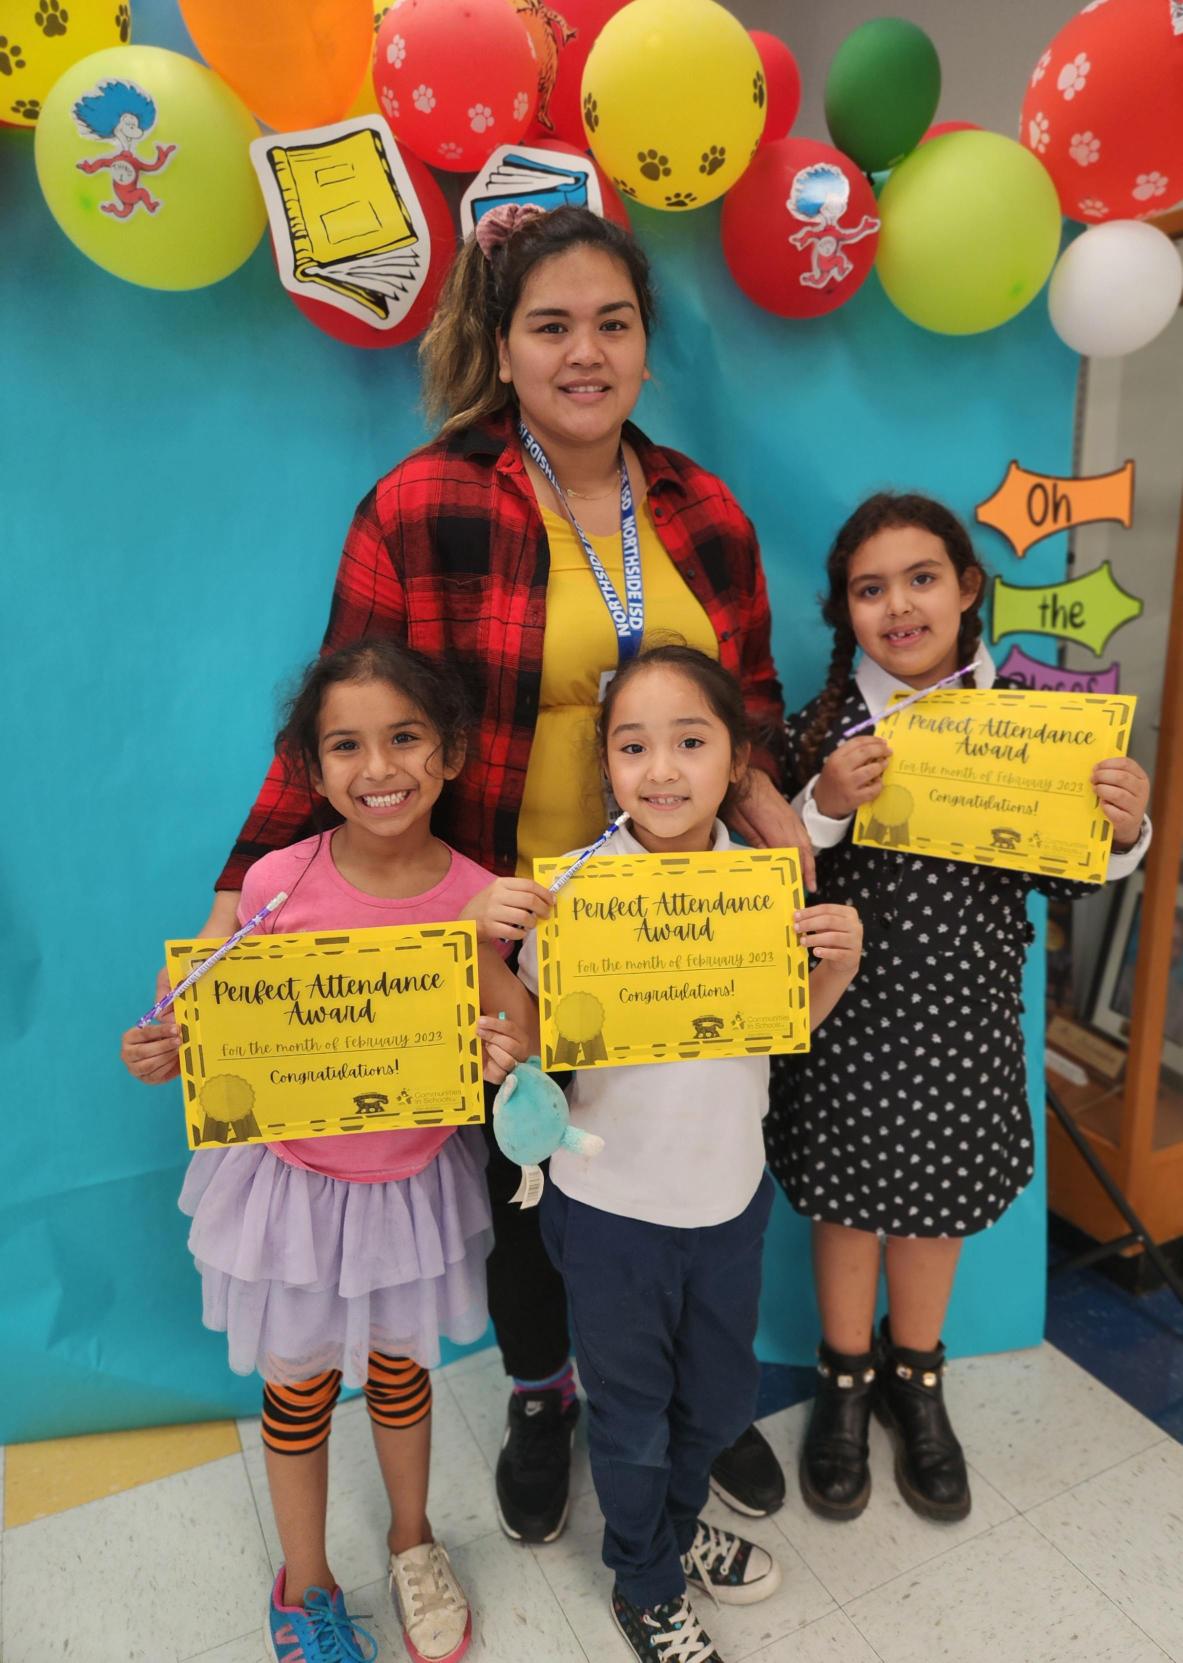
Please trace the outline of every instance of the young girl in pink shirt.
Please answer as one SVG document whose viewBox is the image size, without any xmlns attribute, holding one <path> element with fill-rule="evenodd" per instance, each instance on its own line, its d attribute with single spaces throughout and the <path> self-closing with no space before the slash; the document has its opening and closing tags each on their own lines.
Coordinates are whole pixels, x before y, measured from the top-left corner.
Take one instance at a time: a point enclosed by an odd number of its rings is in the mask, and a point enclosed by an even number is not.
<svg viewBox="0 0 1183 1663">
<path fill-rule="evenodd" d="M 326 1560 L 327 1446 L 332 1409 L 343 1384 L 363 1388 L 392 1513 L 389 1537 L 391 1591 L 414 1663 L 455 1663 L 468 1647 L 472 1625 L 467 1603 L 427 1517 L 431 1389 L 426 1369 L 438 1363 L 440 1334 L 466 1344 L 486 1328 L 485 1259 L 491 1240 L 482 1140 L 461 1128 L 367 1132 L 196 1152 L 179 1203 L 193 1218 L 189 1244 L 202 1275 L 205 1324 L 227 1332 L 231 1368 L 264 1378 L 262 1431 L 271 1496 L 285 1559 L 271 1595 L 264 1636 L 274 1663 L 373 1658 L 377 1645 L 350 1615 Z M 454 921 L 493 876 L 431 834 L 431 808 L 465 760 L 463 691 L 447 669 L 389 641 L 369 640 L 331 654 L 311 666 L 288 714 L 277 748 L 340 818 L 336 827 L 260 859 L 248 872 L 238 909 L 243 922 L 282 889 L 288 898 L 266 923 L 271 933 Z M 496 1084 L 538 1044 L 531 1000 L 494 950 L 482 945 L 479 965 L 486 1080 Z M 138 1078 L 155 1081 L 175 1076 L 179 1036 L 173 1021 L 123 1035 L 123 1059 Z"/>
</svg>

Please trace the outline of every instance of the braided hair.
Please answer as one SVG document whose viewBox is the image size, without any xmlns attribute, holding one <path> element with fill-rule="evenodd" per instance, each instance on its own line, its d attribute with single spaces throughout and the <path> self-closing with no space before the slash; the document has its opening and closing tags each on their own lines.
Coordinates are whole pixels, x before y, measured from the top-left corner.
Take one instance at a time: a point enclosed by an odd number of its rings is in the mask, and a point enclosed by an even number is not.
<svg viewBox="0 0 1183 1663">
<path fill-rule="evenodd" d="M 849 611 L 847 576 L 851 559 L 869 539 L 884 529 L 917 527 L 940 538 L 960 583 L 970 571 L 979 574 L 977 595 L 961 617 L 957 650 L 958 664 L 967 664 L 975 657 L 982 633 L 980 610 L 984 599 L 986 573 L 964 525 L 952 511 L 930 497 L 914 493 L 879 492 L 862 502 L 839 529 L 825 563 L 829 590 L 820 598 L 822 616 L 833 632 L 833 645 L 826 683 L 817 701 L 815 713 L 802 739 L 798 759 L 802 777 L 808 779 L 817 769 L 819 756 L 841 704 L 858 649 Z"/>
</svg>

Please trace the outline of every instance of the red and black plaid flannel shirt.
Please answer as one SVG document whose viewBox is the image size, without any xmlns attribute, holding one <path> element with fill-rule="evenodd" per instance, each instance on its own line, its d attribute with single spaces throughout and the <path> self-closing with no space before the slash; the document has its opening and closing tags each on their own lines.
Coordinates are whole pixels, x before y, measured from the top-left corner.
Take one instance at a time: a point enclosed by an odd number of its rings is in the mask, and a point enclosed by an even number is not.
<svg viewBox="0 0 1183 1663">
<path fill-rule="evenodd" d="M 414 452 L 384 477 L 360 504 L 346 539 L 322 650 L 328 652 L 372 634 L 391 635 L 428 654 L 445 654 L 466 680 L 477 713 L 464 769 L 442 794 L 432 822 L 439 835 L 472 859 L 502 875 L 515 872 L 516 830 L 539 703 L 549 561 L 547 538 L 509 415 Z M 718 640 L 720 660 L 740 680 L 754 732 L 772 732 L 782 720 L 782 696 L 771 654 L 768 598 L 754 529 L 723 482 L 677 452 L 659 448 L 630 425 L 625 431 L 642 464 L 655 528 L 665 548 L 710 619 Z M 311 834 L 314 799 L 274 761 L 216 887 L 238 889 L 249 866 L 265 854 Z M 756 760 L 774 774 L 773 760 L 758 750 Z"/>
</svg>

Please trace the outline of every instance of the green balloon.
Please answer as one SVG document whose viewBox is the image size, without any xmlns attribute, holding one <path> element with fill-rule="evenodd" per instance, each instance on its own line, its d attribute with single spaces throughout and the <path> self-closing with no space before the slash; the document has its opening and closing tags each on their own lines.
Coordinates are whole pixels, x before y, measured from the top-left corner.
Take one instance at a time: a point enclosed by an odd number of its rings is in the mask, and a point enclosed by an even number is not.
<svg viewBox="0 0 1183 1663">
<path fill-rule="evenodd" d="M 834 144 L 868 173 L 892 167 L 916 147 L 935 114 L 941 91 L 940 61 L 930 37 L 916 25 L 899 18 L 880 18 L 859 26 L 842 42 L 831 64 L 825 87 L 825 116 Z"/>
<path fill-rule="evenodd" d="M 892 174 L 879 197 L 881 227 L 875 266 L 888 297 L 911 321 L 934 332 L 953 335 L 977 333 L 1002 325 L 1030 304 L 1049 277 L 1061 244 L 1061 212 L 1056 188 L 1041 162 L 1021 144 L 994 132 L 970 131 L 942 135 L 918 148 Z"/>
</svg>

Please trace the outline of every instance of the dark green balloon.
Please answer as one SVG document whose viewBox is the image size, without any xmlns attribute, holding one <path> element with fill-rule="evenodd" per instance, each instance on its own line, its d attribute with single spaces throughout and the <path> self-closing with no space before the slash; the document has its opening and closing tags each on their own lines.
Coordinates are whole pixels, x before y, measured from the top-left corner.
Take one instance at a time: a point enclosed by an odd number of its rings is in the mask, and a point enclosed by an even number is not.
<svg viewBox="0 0 1183 1663">
<path fill-rule="evenodd" d="M 825 88 L 825 115 L 834 144 L 868 173 L 890 168 L 913 150 L 932 121 L 940 98 L 941 78 L 939 58 L 930 37 L 915 24 L 898 18 L 879 18 L 859 26 L 842 42 L 831 64 Z"/>
</svg>

